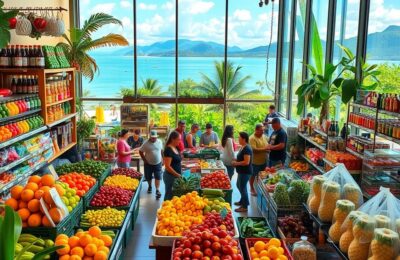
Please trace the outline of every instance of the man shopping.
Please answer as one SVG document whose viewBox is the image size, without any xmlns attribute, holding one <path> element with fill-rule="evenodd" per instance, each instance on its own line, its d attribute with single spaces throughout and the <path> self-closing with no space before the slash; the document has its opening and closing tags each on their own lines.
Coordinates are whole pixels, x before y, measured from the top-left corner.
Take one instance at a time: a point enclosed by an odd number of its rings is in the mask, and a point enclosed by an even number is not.
<svg viewBox="0 0 400 260">
<path fill-rule="evenodd" d="M 162 144 L 158 137 L 158 133 L 154 130 L 150 130 L 150 138 L 146 141 L 144 143 L 140 148 L 139 153 L 144 162 L 144 170 L 145 178 L 148 183 L 148 193 L 152 193 L 152 184 L 151 184 L 153 176 L 154 175 L 156 191 L 156 198 L 158 199 L 162 196 L 159 190 L 162 171 Z"/>
<path fill-rule="evenodd" d="M 270 167 L 278 165 L 284 165 L 286 158 L 286 153 L 287 135 L 285 131 L 281 126 L 280 119 L 278 118 L 273 118 L 272 121 L 272 126 L 273 130 L 274 130 L 269 139 L 269 143 L 267 147 L 268 150 L 270 151 L 269 156 L 268 166 Z"/>
</svg>

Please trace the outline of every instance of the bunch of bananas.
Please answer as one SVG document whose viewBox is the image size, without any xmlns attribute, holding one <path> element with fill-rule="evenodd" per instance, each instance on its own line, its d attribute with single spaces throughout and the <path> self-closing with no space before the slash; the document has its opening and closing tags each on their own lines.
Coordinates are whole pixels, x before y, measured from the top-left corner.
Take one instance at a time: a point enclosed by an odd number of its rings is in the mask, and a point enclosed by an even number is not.
<svg viewBox="0 0 400 260">
<path fill-rule="evenodd" d="M 19 259 L 24 260 L 32 259 L 35 255 L 36 254 L 46 249 L 47 248 L 54 246 L 54 242 L 50 239 L 45 239 L 39 238 L 31 234 L 21 234 L 16 245 L 15 251 L 15 255 L 18 255 L 24 248 L 28 248 L 26 250 Z M 50 259 L 50 255 L 46 255 L 43 259 Z"/>
</svg>

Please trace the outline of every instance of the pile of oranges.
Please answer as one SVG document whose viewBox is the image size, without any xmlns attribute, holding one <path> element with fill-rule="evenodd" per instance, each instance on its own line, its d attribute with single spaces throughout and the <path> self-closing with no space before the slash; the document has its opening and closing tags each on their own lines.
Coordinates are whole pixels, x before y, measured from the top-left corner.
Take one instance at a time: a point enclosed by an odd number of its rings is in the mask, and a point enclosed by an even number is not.
<svg viewBox="0 0 400 260">
<path fill-rule="evenodd" d="M 64 247 L 56 251 L 59 256 L 59 260 L 75 260 L 88 259 L 103 260 L 107 260 L 110 249 L 112 245 L 113 241 L 112 237 L 109 235 L 105 235 L 103 231 L 97 226 L 93 226 L 87 231 L 79 231 L 74 235 L 70 237 L 64 234 L 58 235 L 55 241 L 55 245 L 58 246 L 62 245 Z"/>
<path fill-rule="evenodd" d="M 96 181 L 96 179 L 88 175 L 81 173 L 72 172 L 61 176 L 59 180 L 67 184 L 68 184 L 69 188 L 75 189 L 76 193 L 79 197 L 81 197 L 86 194 L 89 190 L 91 188 L 95 185 Z"/>
<path fill-rule="evenodd" d="M 284 250 L 282 246 L 281 248 L 281 242 L 279 239 L 275 238 L 271 238 L 267 243 L 263 241 L 257 241 L 254 245 L 254 246 L 250 248 L 249 253 L 251 257 L 251 260 L 288 260 L 287 256 L 284 255 Z"/>
<path fill-rule="evenodd" d="M 157 215 L 158 219 L 157 226 L 157 234 L 163 236 L 182 236 L 183 232 L 189 229 L 192 224 L 201 224 L 204 218 L 203 213 L 203 209 L 207 204 L 204 198 L 200 197 L 196 191 L 194 191 L 184 195 L 180 197 L 175 197 L 171 200 L 164 201 L 161 208 L 158 210 Z"/>
<path fill-rule="evenodd" d="M 47 209 L 52 220 L 56 224 L 62 220 L 63 214 L 54 204 L 54 202 L 50 193 L 50 189 L 54 187 L 59 194 L 63 194 L 64 190 L 60 185 L 55 183 L 55 178 L 51 175 L 45 175 L 41 177 L 37 175 L 33 175 L 28 179 L 28 183 L 24 187 L 20 185 L 16 185 L 10 190 L 11 196 L 5 203 L 7 205 L 13 208 L 18 213 L 21 218 L 23 227 L 37 227 L 42 226 L 51 227 L 51 223 L 48 218 L 44 215 L 43 210 L 40 204 L 40 199 L 43 198 L 47 205 Z"/>
</svg>

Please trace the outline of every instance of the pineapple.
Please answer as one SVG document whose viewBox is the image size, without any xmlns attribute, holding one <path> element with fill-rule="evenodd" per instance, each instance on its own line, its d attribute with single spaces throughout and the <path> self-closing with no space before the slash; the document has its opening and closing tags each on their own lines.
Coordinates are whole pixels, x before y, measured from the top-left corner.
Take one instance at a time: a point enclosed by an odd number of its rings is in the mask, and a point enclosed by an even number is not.
<svg viewBox="0 0 400 260">
<path fill-rule="evenodd" d="M 344 233 L 342 234 L 340 238 L 339 245 L 340 249 L 345 253 L 347 253 L 350 244 L 354 238 L 353 235 L 353 224 L 354 222 L 359 216 L 366 215 L 364 212 L 358 211 L 351 211 L 348 217 L 345 221 L 343 225 L 345 229 Z"/>
<path fill-rule="evenodd" d="M 331 181 L 325 181 L 322 187 L 321 198 L 321 202 L 318 211 L 318 217 L 324 222 L 331 222 L 336 205 L 337 200 L 341 199 L 340 198 L 340 186 L 337 182 Z"/>
<path fill-rule="evenodd" d="M 375 216 L 374 217 L 374 218 L 376 222 L 376 228 L 390 228 L 390 218 L 386 216 L 382 215 L 377 215 Z"/>
<path fill-rule="evenodd" d="M 318 213 L 318 209 L 320 205 L 321 198 L 321 194 L 322 186 L 325 180 L 325 177 L 321 175 L 319 175 L 314 177 L 311 185 L 312 187 L 312 191 L 314 192 L 311 192 L 309 197 L 307 203 L 309 207 L 311 212 L 315 215 Z"/>
<path fill-rule="evenodd" d="M 333 218 L 334 224 L 330 227 L 329 232 L 329 236 L 334 243 L 338 243 L 343 232 L 342 233 L 341 227 L 346 218 L 350 212 L 354 210 L 355 206 L 354 203 L 348 200 L 338 200 L 336 203 L 336 208 L 334 212 Z"/>
<path fill-rule="evenodd" d="M 373 233 L 375 225 L 375 219 L 367 215 L 365 215 L 357 218 L 353 223 L 353 234 L 354 238 L 350 245 L 348 249 L 348 254 L 349 260 L 367 260 L 369 253 L 369 248 L 374 234 Z"/>
<path fill-rule="evenodd" d="M 360 190 L 358 186 L 355 185 L 350 183 L 346 183 L 343 188 L 344 198 L 345 199 L 352 201 L 355 205 L 356 210 L 360 205 L 361 202 L 362 204 L 362 195 Z"/>
<path fill-rule="evenodd" d="M 372 256 L 368 260 L 391 260 L 395 258 L 396 254 L 395 249 L 399 242 L 399 234 L 389 229 L 385 228 L 376 228 L 374 232 L 374 238 L 371 243 L 371 248 Z"/>
</svg>

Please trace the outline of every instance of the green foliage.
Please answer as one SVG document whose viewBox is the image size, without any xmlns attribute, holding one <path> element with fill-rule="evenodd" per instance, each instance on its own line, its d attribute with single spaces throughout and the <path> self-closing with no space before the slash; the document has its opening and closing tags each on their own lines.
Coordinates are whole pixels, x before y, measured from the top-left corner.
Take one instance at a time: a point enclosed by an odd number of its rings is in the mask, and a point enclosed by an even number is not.
<svg viewBox="0 0 400 260">
<path fill-rule="evenodd" d="M 120 90 L 120 96 L 125 97 L 130 97 L 134 96 L 134 90 L 133 88 L 121 87 Z"/>
<path fill-rule="evenodd" d="M 18 10 L 5 11 L 1 8 L 4 6 L 4 2 L 0 0 L 0 49 L 5 47 L 10 41 L 11 37 L 9 23 L 9 19 L 14 17 L 18 14 Z"/>
<path fill-rule="evenodd" d="M 96 126 L 95 120 L 90 118 L 87 118 L 83 116 L 84 117 L 80 117 L 78 122 L 77 123 L 77 137 L 78 145 L 79 149 L 81 149 L 83 144 L 83 140 L 86 138 L 90 137 L 90 136 L 93 132 Z"/>
<path fill-rule="evenodd" d="M 143 80 L 142 81 L 142 85 L 139 89 L 138 87 L 138 96 L 163 96 L 167 93 L 162 91 L 162 87 L 158 84 L 158 80 L 147 78 L 149 79 Z"/>
<path fill-rule="evenodd" d="M 374 78 L 370 77 L 364 79 L 366 85 L 372 85 L 378 81 L 380 82 L 375 90 L 381 93 L 397 93 L 399 92 L 400 80 L 400 65 L 392 63 L 393 64 L 385 63 L 377 66 L 377 71 L 381 72 L 380 73 L 380 74 L 376 76 L 376 81 Z"/>
<path fill-rule="evenodd" d="M 14 253 L 16 244 L 21 233 L 22 227 L 22 222 L 20 217 L 10 206 L 4 206 L 5 213 L 4 217 L 0 215 L 0 233 L 2 237 L 0 241 L 0 259 L 10 259 L 10 260 L 14 258 Z"/>
</svg>

